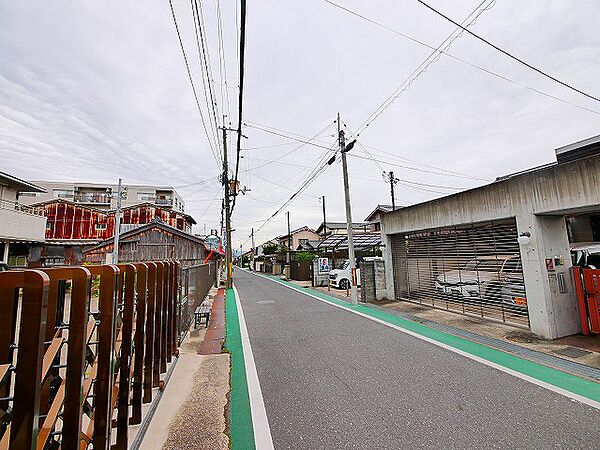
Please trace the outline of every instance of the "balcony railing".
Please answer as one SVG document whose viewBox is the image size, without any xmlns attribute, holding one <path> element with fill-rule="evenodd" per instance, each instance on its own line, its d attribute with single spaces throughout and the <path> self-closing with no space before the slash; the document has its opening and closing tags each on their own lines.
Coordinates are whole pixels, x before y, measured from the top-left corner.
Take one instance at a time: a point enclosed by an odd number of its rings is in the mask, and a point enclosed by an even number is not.
<svg viewBox="0 0 600 450">
<path fill-rule="evenodd" d="M 173 204 L 173 199 L 171 198 L 166 198 L 162 199 L 157 197 L 155 200 L 155 204 L 163 206 L 172 206 Z"/>
<path fill-rule="evenodd" d="M 187 286 L 198 284 L 196 291 L 205 293 L 214 282 L 215 268 L 205 265 L 188 268 L 185 275 L 189 307 L 179 306 L 179 263 L 171 261 L 121 264 L 10 271 L 0 273 L 0 303 L 6 311 L 0 317 L 0 348 L 0 448 L 32 448 L 101 449 L 128 449 L 129 425 L 140 424 L 148 409 L 141 406 L 153 401 L 159 388 L 164 387 L 164 377 L 169 363 L 176 358 L 181 332 L 179 325 L 185 327 L 197 302 Z"/>
<path fill-rule="evenodd" d="M 112 199 L 112 195 L 108 193 L 90 193 L 78 192 L 74 194 L 74 201 L 84 203 L 95 203 L 110 204 Z"/>
<path fill-rule="evenodd" d="M 5 209 L 22 212 L 27 214 L 44 216 L 43 209 L 37 209 L 18 203 L 20 202 L 0 199 L 0 208 Z"/>
</svg>

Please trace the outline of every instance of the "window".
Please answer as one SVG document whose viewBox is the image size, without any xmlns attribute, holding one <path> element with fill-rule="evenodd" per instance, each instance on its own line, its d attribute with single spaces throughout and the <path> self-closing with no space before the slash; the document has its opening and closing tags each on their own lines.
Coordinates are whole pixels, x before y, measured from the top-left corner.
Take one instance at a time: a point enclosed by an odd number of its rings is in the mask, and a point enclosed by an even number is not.
<svg viewBox="0 0 600 450">
<path fill-rule="evenodd" d="M 137 195 L 137 199 L 140 200 L 149 200 L 154 201 L 155 197 L 155 194 L 152 192 L 138 192 Z"/>
<path fill-rule="evenodd" d="M 95 229 L 98 230 L 106 230 L 107 228 L 107 224 L 105 223 L 98 223 L 95 225 Z"/>
<path fill-rule="evenodd" d="M 46 230 L 51 230 L 52 228 L 52 222 L 48 221 L 47 220 L 46 226 Z"/>
<path fill-rule="evenodd" d="M 377 231 L 381 231 L 381 226 L 380 222 L 378 222 L 374 224 L 374 230 Z"/>
<path fill-rule="evenodd" d="M 58 189 L 54 189 L 52 190 L 53 196 L 53 198 L 73 198 L 74 194 L 74 190 Z"/>
<path fill-rule="evenodd" d="M 19 197 L 38 197 L 39 195 L 39 193 L 33 192 L 20 192 L 19 195 Z"/>
</svg>

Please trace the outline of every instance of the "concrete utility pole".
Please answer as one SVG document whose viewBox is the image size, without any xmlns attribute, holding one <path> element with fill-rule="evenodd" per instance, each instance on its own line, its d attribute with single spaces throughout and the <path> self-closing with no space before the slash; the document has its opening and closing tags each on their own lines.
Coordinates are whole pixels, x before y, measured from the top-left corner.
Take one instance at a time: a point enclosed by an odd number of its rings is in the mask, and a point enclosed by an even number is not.
<svg viewBox="0 0 600 450">
<path fill-rule="evenodd" d="M 254 228 L 252 228 L 251 231 L 251 237 L 252 253 L 251 270 L 255 271 L 255 254 L 256 250 L 255 249 L 254 232 Z"/>
<path fill-rule="evenodd" d="M 394 175 L 393 171 L 389 171 L 389 178 L 391 193 L 392 211 L 396 210 L 395 203 L 395 191 L 394 187 L 398 180 L 394 177 Z"/>
<path fill-rule="evenodd" d="M 115 220 L 114 240 L 113 247 L 113 254 L 112 263 L 117 265 L 119 258 L 119 236 L 120 232 L 121 212 L 122 188 L 122 180 L 123 179 L 119 178 L 118 184 Z"/>
<path fill-rule="evenodd" d="M 326 213 L 325 196 L 322 196 L 322 201 L 323 219 L 323 231 L 325 238 L 327 233 L 326 218 Z"/>
<path fill-rule="evenodd" d="M 349 267 L 352 275 L 351 286 L 350 285 L 351 302 L 354 306 L 358 304 L 357 282 L 356 275 L 356 264 L 353 240 L 353 232 L 351 207 L 346 154 L 354 145 L 354 141 L 347 146 L 346 145 L 344 132 L 341 127 L 340 116 L 338 112 L 337 120 L 338 128 L 339 143 L 342 160 L 343 178 L 344 184 L 345 202 L 347 225 L 348 245 Z"/>
<path fill-rule="evenodd" d="M 226 288 L 232 288 L 232 253 L 231 230 L 230 190 L 228 172 L 227 134 L 227 130 L 224 125 L 222 130 L 223 134 L 223 175 L 222 175 L 225 191 L 224 200 L 226 235 Z M 225 124 L 225 116 L 223 119 L 223 124 Z"/>
<path fill-rule="evenodd" d="M 291 241 L 292 241 L 290 225 L 290 214 L 288 210 L 287 214 L 287 218 L 288 238 L 288 248 L 286 260 L 287 264 L 290 265 L 291 259 L 291 245 L 292 245 Z"/>
<path fill-rule="evenodd" d="M 240 244 L 240 254 L 239 267 L 243 267 L 243 244 Z"/>
</svg>

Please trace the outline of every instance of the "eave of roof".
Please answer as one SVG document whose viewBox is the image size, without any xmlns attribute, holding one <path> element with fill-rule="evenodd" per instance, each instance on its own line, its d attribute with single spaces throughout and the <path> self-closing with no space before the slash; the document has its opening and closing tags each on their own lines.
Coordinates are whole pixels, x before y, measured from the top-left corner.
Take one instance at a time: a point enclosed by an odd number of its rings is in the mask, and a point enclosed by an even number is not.
<svg viewBox="0 0 600 450">
<path fill-rule="evenodd" d="M 16 177 L 4 172 L 0 171 L 0 182 L 4 182 L 11 186 L 15 186 L 19 192 L 36 192 L 43 193 L 47 192 L 46 189 L 29 182 Z"/>
</svg>

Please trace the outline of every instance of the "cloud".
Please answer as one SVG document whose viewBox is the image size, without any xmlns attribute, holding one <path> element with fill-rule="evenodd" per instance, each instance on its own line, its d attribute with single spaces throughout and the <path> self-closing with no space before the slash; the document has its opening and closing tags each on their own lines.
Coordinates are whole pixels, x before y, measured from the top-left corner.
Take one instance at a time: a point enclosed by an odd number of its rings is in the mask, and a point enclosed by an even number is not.
<svg viewBox="0 0 600 450">
<path fill-rule="evenodd" d="M 1 169 L 27 179 L 70 180 L 113 182 L 121 176 L 127 182 L 181 186 L 211 177 L 212 182 L 181 189 L 189 211 L 200 223 L 214 228 L 220 221 L 219 173 L 198 117 L 167 2 L 125 3 L 112 1 L 97 3 L 7 1 L 0 17 L 0 152 Z M 428 50 L 321 2 L 263 0 L 249 4 L 246 66 L 245 119 L 310 136 L 330 124 L 320 141 L 335 145 L 333 120 L 339 111 L 350 130 L 355 129 L 428 54 Z M 598 133 L 598 116 L 544 97 L 442 56 L 359 137 L 378 159 L 418 168 L 439 167 L 487 179 L 552 161 L 554 148 Z M 600 10 L 595 2 L 505 0 L 497 3 L 479 18 L 473 29 L 515 54 L 582 89 L 597 93 L 596 81 L 600 66 L 600 36 L 587 24 L 600 22 Z M 253 226 L 256 230 L 293 193 L 326 150 L 306 145 L 279 161 L 241 174 L 241 180 L 252 192 L 238 198 L 234 217 L 235 245 L 245 241 Z M 453 27 L 414 2 L 340 0 L 345 6 L 435 46 Z M 468 61 L 571 102 L 600 110 L 593 102 L 554 84 L 466 35 L 455 41 L 450 52 Z M 340 165 L 334 163 L 289 206 L 293 226 L 317 226 L 322 216 L 319 196 L 326 195 L 329 220 L 345 220 Z M 371 161 L 349 157 L 354 220 L 360 221 L 379 203 L 389 203 L 389 186 L 383 181 L 380 168 Z M 237 40 L 234 2 L 222 2 L 230 109 L 236 112 Z M 204 102 L 189 3 L 173 1 L 200 98 Z M 424 173 L 383 163 L 383 168 L 406 180 L 449 186 L 472 187 L 482 181 Z M 218 102 L 221 92 L 214 2 L 202 2 Z M 244 151 L 241 169 L 258 166 L 299 146 L 296 141 L 285 145 Z M 398 185 L 396 193 L 399 204 L 413 204 L 441 195 L 409 185 Z M 245 148 L 281 144 L 285 139 L 246 127 Z M 474 1 L 433 2 L 435 6 L 460 21 L 476 6 Z M 257 233 L 257 242 L 286 231 L 285 215 L 280 215 Z M 228 145 L 233 159 L 235 141 L 231 135 Z M 352 152 L 365 157 L 360 146 Z"/>
</svg>

